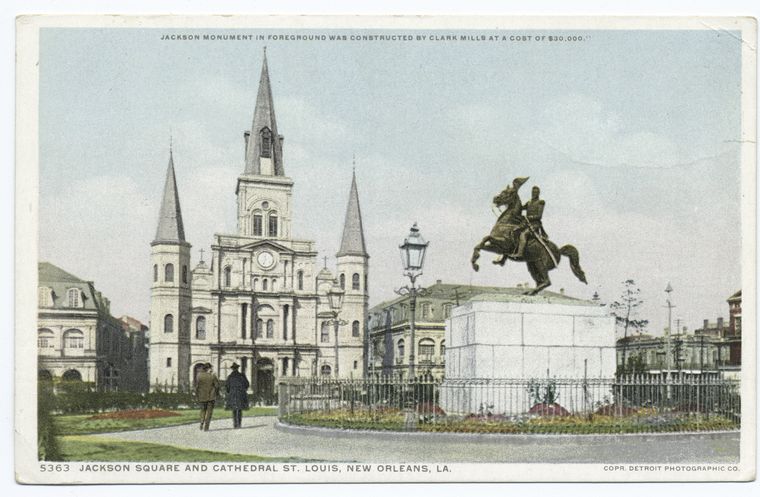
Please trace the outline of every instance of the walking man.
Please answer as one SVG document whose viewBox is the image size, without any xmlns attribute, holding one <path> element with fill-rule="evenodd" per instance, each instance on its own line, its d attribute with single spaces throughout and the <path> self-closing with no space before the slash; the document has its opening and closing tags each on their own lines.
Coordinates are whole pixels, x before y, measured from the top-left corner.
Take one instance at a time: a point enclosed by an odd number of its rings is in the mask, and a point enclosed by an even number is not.
<svg viewBox="0 0 760 497">
<path fill-rule="evenodd" d="M 212 370 L 211 363 L 205 363 L 202 371 L 198 375 L 195 390 L 196 400 L 201 404 L 200 415 L 200 429 L 208 432 L 216 398 L 220 388 L 219 380 Z"/>
<path fill-rule="evenodd" d="M 233 363 L 231 367 L 232 371 L 226 380 L 225 386 L 226 394 L 226 408 L 232 410 L 233 428 L 240 428 L 242 421 L 242 410 L 249 407 L 247 391 L 250 385 L 248 380 L 245 375 L 239 372 L 239 364 Z"/>
</svg>

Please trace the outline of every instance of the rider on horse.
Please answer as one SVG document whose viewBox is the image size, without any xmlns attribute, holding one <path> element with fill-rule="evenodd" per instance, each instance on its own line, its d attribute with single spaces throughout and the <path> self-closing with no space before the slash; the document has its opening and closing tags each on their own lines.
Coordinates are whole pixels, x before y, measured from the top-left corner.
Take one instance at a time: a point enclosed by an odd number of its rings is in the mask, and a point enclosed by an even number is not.
<svg viewBox="0 0 760 497">
<path fill-rule="evenodd" d="M 524 221 L 521 228 L 521 232 L 519 236 L 519 243 L 517 249 L 510 257 L 517 258 L 523 258 L 525 247 L 527 243 L 528 235 L 532 234 L 536 237 L 548 238 L 542 224 L 542 217 L 545 205 L 545 201 L 539 198 L 540 190 L 537 185 L 532 188 L 532 198 L 521 208 L 526 211 L 525 217 L 528 221 Z"/>
</svg>

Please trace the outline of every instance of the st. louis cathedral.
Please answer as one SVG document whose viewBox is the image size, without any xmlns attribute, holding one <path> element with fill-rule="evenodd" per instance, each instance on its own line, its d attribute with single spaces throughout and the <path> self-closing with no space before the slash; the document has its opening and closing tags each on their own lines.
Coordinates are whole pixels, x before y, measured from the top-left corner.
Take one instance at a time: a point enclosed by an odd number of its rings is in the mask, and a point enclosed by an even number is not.
<svg viewBox="0 0 760 497">
<path fill-rule="evenodd" d="M 190 270 L 190 244 L 185 237 L 171 149 L 155 240 L 151 244 L 152 276 L 150 322 L 150 380 L 153 387 L 189 389 L 202 363 L 210 362 L 221 379 L 225 377 L 234 361 L 250 379 L 253 390 L 264 400 L 271 398 L 277 379 L 291 376 L 361 377 L 364 369 L 364 349 L 368 307 L 368 255 L 365 245 L 355 174 L 352 179 L 340 248 L 337 254 L 337 275 L 319 264 L 315 242 L 295 238 L 291 230 L 293 180 L 286 175 L 283 158 L 283 136 L 278 133 L 267 62 L 265 53 L 251 129 L 245 132 L 245 165 L 235 187 L 237 199 L 237 234 L 215 234 L 209 262 L 202 260 Z M 327 294 L 340 295 L 342 290 L 343 299 L 337 318 Z"/>
</svg>

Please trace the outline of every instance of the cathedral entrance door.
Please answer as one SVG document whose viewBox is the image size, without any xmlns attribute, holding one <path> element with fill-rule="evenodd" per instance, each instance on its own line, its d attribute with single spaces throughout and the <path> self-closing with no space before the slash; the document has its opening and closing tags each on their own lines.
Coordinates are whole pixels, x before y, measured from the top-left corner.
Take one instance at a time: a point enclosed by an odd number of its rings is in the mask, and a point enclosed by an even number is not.
<svg viewBox="0 0 760 497">
<path fill-rule="evenodd" d="M 274 385 L 274 364 L 270 359 L 262 358 L 257 361 L 256 382 L 256 389 L 254 393 L 255 400 L 264 404 L 270 405 L 276 403 Z"/>
</svg>

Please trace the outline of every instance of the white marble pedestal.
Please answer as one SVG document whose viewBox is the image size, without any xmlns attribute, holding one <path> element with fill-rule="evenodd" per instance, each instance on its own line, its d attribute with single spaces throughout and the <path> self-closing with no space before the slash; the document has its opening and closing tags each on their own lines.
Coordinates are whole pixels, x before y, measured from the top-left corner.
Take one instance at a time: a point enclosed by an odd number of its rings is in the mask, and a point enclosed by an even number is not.
<svg viewBox="0 0 760 497">
<path fill-rule="evenodd" d="M 546 292 L 538 296 L 499 294 L 482 294 L 454 309 L 446 325 L 446 344 L 445 375 L 441 390 L 440 405 L 449 414 L 477 413 L 484 408 L 496 414 L 514 415 L 526 412 L 535 403 L 526 386 L 532 382 L 543 392 L 551 382 L 559 395 L 557 403 L 572 412 L 586 411 L 610 391 L 603 383 L 614 378 L 616 366 L 614 317 L 609 315 L 608 309 L 595 303 Z M 582 384 L 584 379 L 590 380 L 591 386 Z"/>
</svg>

